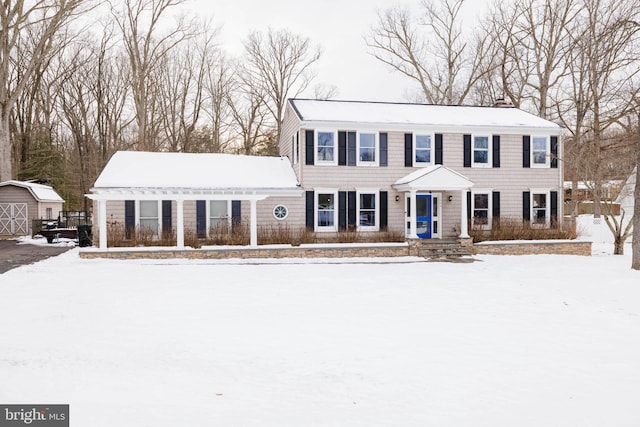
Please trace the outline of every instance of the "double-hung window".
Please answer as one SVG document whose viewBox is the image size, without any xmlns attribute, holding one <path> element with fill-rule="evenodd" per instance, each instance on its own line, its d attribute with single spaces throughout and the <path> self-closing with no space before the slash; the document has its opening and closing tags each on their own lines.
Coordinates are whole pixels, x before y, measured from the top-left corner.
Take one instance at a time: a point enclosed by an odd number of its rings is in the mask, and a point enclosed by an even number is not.
<svg viewBox="0 0 640 427">
<path fill-rule="evenodd" d="M 545 167 L 549 166 L 549 138 L 544 136 L 533 136 L 531 146 L 531 163 L 532 167 Z"/>
<path fill-rule="evenodd" d="M 432 135 L 428 134 L 416 134 L 414 144 L 414 165 L 418 166 L 423 165 L 427 165 L 432 163 Z"/>
<path fill-rule="evenodd" d="M 491 194 L 488 192 L 474 192 L 472 202 L 473 221 L 473 225 L 485 229 L 490 227 L 491 221 L 491 214 L 490 210 L 491 202 Z"/>
<path fill-rule="evenodd" d="M 223 230 L 228 228 L 230 223 L 229 206 L 229 202 L 226 200 L 211 200 L 209 207 L 209 229 Z"/>
<path fill-rule="evenodd" d="M 376 231 L 378 226 L 377 213 L 377 191 L 369 191 L 363 190 L 358 193 L 357 207 L 358 221 L 358 229 L 365 231 Z"/>
<path fill-rule="evenodd" d="M 491 149 L 490 145 L 491 137 L 487 135 L 474 135 L 473 138 L 472 156 L 473 162 L 473 166 L 487 167 L 491 167 Z"/>
<path fill-rule="evenodd" d="M 337 231 L 337 222 L 336 218 L 337 212 L 337 192 L 333 191 L 319 190 L 316 194 L 316 231 Z"/>
<path fill-rule="evenodd" d="M 317 163 L 322 164 L 322 163 L 329 164 L 336 164 L 337 158 L 336 151 L 336 141 L 335 132 L 321 131 L 317 131 L 316 144 L 316 155 Z"/>
<path fill-rule="evenodd" d="M 377 161 L 376 154 L 377 139 L 375 133 L 359 133 L 358 160 L 358 165 L 375 165 Z"/>
<path fill-rule="evenodd" d="M 139 203 L 139 226 L 141 231 L 144 230 L 148 232 L 152 232 L 154 235 L 158 235 L 159 229 L 159 202 L 156 200 L 140 200 Z"/>
<path fill-rule="evenodd" d="M 549 215 L 550 213 L 548 204 L 549 198 L 549 194 L 546 192 L 531 192 L 531 223 L 538 225 L 547 225 L 549 222 Z"/>
</svg>

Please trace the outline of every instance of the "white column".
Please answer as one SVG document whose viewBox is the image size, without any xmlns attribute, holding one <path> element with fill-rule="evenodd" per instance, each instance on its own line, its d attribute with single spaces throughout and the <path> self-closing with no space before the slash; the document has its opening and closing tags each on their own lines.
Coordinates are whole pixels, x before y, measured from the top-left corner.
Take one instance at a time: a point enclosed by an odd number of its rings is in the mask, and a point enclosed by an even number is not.
<svg viewBox="0 0 640 427">
<path fill-rule="evenodd" d="M 411 229 L 409 237 L 416 239 L 418 238 L 417 233 L 417 212 L 416 199 L 417 191 L 413 189 L 410 193 L 410 215 L 411 219 L 410 223 Z"/>
<path fill-rule="evenodd" d="M 469 238 L 468 229 L 467 208 L 468 210 L 467 203 L 467 193 L 468 189 L 460 191 L 461 203 L 461 230 L 459 237 L 462 238 Z"/>
<path fill-rule="evenodd" d="M 98 213 L 99 235 L 99 249 L 107 249 L 107 219 L 106 200 L 98 200 Z"/>
<path fill-rule="evenodd" d="M 257 246 L 257 201 L 252 199 L 250 202 L 250 246 L 255 247 Z"/>
<path fill-rule="evenodd" d="M 177 223 L 176 227 L 177 247 L 183 250 L 184 246 L 184 201 L 180 199 L 176 201 L 177 203 Z"/>
</svg>

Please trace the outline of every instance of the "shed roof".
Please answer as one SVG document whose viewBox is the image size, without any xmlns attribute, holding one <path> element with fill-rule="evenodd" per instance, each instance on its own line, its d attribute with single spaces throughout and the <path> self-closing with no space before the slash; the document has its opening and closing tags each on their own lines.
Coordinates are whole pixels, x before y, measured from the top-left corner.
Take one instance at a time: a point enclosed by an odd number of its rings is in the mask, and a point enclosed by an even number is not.
<svg viewBox="0 0 640 427">
<path fill-rule="evenodd" d="M 103 193 L 107 191 L 140 190 L 170 190 L 175 194 L 193 191 L 211 194 L 222 194 L 226 192 L 262 194 L 270 194 L 291 191 L 299 191 L 297 179 L 288 159 L 281 157 L 270 157 L 209 153 L 176 153 L 120 151 L 115 153 L 107 163 L 91 189 L 92 193 Z"/>
<path fill-rule="evenodd" d="M 376 124 L 422 126 L 431 126 L 445 128 L 467 127 L 484 128 L 527 128 L 544 130 L 550 132 L 559 133 L 563 128 L 559 125 L 514 107 L 489 107 L 440 105 L 374 102 L 326 100 L 298 99 L 290 99 L 289 102 L 301 121 L 333 123 L 337 122 L 369 124 Z"/>
<path fill-rule="evenodd" d="M 0 187 L 7 186 L 15 186 L 27 189 L 33 196 L 37 201 L 42 202 L 64 202 L 64 200 L 51 186 L 29 182 L 13 180 L 5 181 L 0 183 Z"/>
</svg>

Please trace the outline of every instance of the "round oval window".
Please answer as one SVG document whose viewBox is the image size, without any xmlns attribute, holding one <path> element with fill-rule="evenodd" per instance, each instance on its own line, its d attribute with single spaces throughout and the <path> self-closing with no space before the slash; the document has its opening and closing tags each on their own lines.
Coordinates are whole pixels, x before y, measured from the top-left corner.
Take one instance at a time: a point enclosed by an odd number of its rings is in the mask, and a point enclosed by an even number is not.
<svg viewBox="0 0 640 427">
<path fill-rule="evenodd" d="M 273 214 L 275 218 L 279 220 L 283 220 L 287 217 L 288 213 L 288 210 L 286 206 L 282 205 L 278 205 L 274 207 Z"/>
</svg>

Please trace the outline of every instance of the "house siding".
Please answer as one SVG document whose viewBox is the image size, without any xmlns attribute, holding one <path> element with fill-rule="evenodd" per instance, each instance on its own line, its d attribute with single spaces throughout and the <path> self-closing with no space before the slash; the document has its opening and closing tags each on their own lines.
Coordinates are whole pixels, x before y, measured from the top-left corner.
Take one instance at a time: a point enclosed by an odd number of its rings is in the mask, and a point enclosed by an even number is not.
<svg viewBox="0 0 640 427">
<path fill-rule="evenodd" d="M 27 213 L 29 219 L 46 219 L 46 208 L 52 208 L 52 213 L 53 219 L 56 219 L 63 206 L 63 202 L 39 202 L 36 200 L 28 189 L 12 185 L 6 185 L 1 187 L 0 188 L 0 203 L 26 203 L 28 212 Z"/>
</svg>

